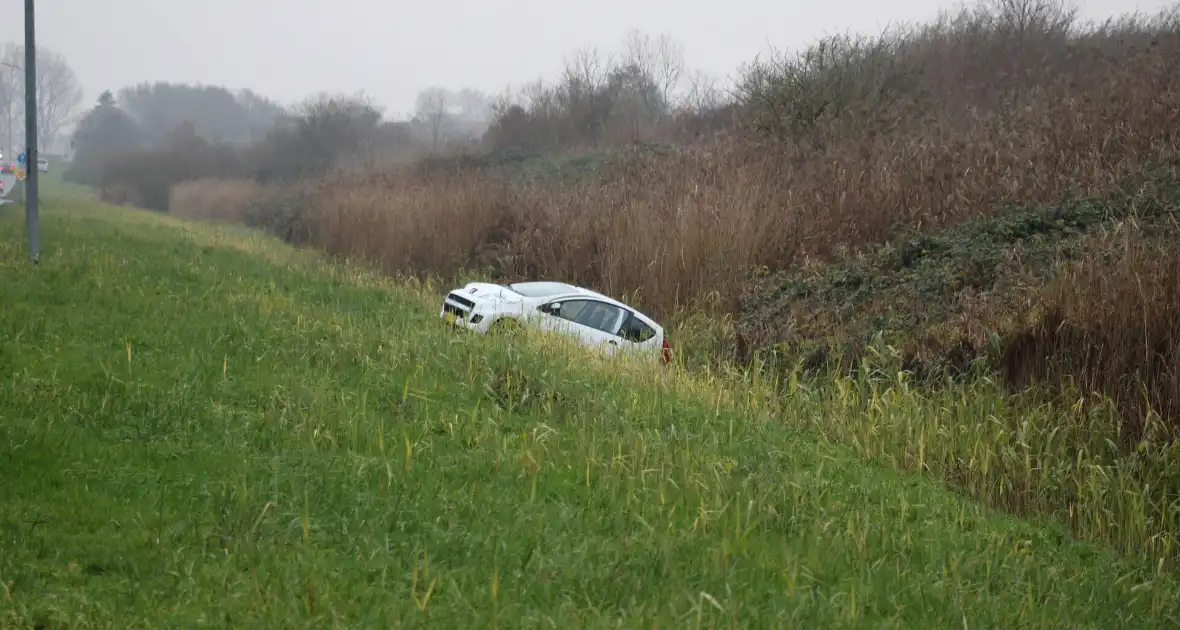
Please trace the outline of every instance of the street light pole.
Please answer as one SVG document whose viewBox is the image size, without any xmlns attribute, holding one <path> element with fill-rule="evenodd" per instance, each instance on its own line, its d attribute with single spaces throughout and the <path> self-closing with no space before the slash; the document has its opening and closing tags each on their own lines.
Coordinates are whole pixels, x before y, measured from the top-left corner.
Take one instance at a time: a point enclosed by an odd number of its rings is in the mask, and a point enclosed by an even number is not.
<svg viewBox="0 0 1180 630">
<path fill-rule="evenodd" d="M 35 25 L 34 14 L 34 0 L 25 0 L 25 83 L 26 161 L 24 166 L 27 173 L 25 186 L 26 204 L 26 218 L 28 237 L 29 261 L 36 265 L 39 261 L 39 233 L 37 125 Z"/>
</svg>

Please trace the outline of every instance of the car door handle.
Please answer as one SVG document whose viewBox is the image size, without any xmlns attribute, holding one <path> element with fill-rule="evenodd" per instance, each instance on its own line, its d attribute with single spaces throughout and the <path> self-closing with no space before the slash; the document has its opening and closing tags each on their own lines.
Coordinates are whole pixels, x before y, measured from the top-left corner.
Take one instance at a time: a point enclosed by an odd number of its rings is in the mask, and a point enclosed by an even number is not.
<svg viewBox="0 0 1180 630">
<path fill-rule="evenodd" d="M 616 346 L 618 345 L 616 341 L 614 340 L 608 340 L 608 344 Z"/>
</svg>

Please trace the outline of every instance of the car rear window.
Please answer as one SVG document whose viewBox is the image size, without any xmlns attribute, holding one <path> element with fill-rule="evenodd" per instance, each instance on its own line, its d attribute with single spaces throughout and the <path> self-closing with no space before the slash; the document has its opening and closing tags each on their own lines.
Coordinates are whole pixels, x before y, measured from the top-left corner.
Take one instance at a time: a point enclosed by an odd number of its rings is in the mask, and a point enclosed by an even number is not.
<svg viewBox="0 0 1180 630">
<path fill-rule="evenodd" d="M 655 330 L 649 326 L 633 314 L 629 314 L 619 332 L 620 336 L 625 339 L 637 343 L 642 343 L 655 336 Z"/>
</svg>

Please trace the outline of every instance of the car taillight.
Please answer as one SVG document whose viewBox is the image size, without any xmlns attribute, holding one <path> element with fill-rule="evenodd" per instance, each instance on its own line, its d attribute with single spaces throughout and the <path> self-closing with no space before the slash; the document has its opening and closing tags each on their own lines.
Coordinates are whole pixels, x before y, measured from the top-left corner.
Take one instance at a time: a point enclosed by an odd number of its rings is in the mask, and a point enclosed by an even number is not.
<svg viewBox="0 0 1180 630">
<path fill-rule="evenodd" d="M 670 363 L 671 359 L 671 349 L 669 344 L 667 338 L 664 338 L 662 345 L 661 358 L 663 363 L 666 364 Z"/>
</svg>

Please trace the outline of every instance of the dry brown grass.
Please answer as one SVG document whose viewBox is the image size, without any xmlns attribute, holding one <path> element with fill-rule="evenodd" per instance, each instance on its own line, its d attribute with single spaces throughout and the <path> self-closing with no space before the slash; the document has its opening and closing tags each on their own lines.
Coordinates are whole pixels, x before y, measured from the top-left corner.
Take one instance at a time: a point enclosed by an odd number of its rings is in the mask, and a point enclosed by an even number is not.
<svg viewBox="0 0 1180 630">
<path fill-rule="evenodd" d="M 1180 305 L 1180 253 L 1171 242 L 1145 237 L 1133 223 L 1124 224 L 1108 238 L 1107 250 L 1093 259 L 1070 267 L 1044 293 L 1041 313 L 1030 328 L 1008 343 L 1002 364 L 1010 382 L 1026 384 L 1031 380 L 1071 380 L 1081 391 L 1105 393 L 1118 401 L 1128 422 L 1124 429 L 1125 437 L 1140 438 L 1146 426 L 1141 422 L 1152 414 L 1175 422 L 1180 419 Z"/>
<path fill-rule="evenodd" d="M 204 178 L 180 183 L 172 187 L 169 203 L 169 213 L 183 218 L 241 223 L 245 223 L 253 204 L 264 202 L 275 193 L 268 187 L 248 179 L 228 179 Z"/>
<path fill-rule="evenodd" d="M 422 180 L 386 173 L 343 179 L 324 187 L 324 239 L 334 251 L 362 252 L 387 269 L 452 271 L 482 245 L 495 244 L 513 254 L 502 258 L 505 274 L 560 277 L 615 294 L 634 294 L 650 310 L 664 315 L 694 300 L 715 293 L 731 297 L 751 267 L 785 268 L 811 257 L 825 257 L 834 249 L 884 240 L 896 226 L 940 227 L 990 212 L 1001 200 L 1035 204 L 1104 194 L 1147 164 L 1180 156 L 1180 51 L 1180 38 L 1171 34 L 1140 54 L 1099 55 L 1087 62 L 1085 77 L 1070 72 L 1021 93 L 1021 106 L 1009 112 L 966 117 L 958 110 L 907 112 L 896 132 L 871 136 L 840 132 L 842 121 L 832 121 L 822 148 L 787 145 L 769 149 L 742 144 L 682 151 L 671 157 L 649 158 L 622 152 L 600 181 L 571 187 L 516 187 L 477 174 Z"/>
<path fill-rule="evenodd" d="M 513 197 L 503 183 L 471 174 L 456 178 L 415 177 L 403 174 L 379 173 L 358 177 L 339 173 L 324 184 L 313 220 L 313 234 L 317 245 L 333 254 L 366 259 L 387 272 L 427 272 L 452 275 L 475 262 L 482 251 L 519 235 L 515 227 L 516 216 L 524 215 L 508 203 Z"/>
</svg>

